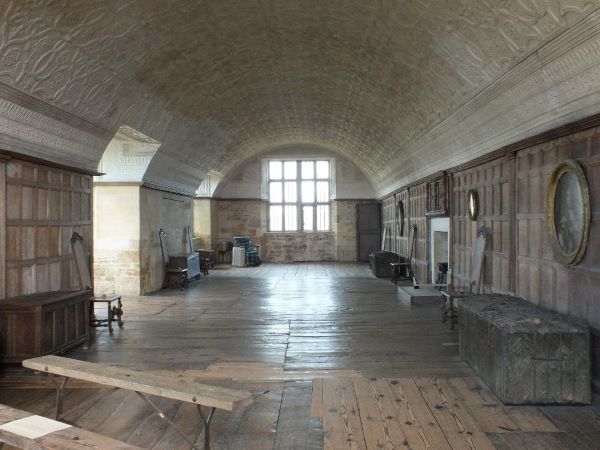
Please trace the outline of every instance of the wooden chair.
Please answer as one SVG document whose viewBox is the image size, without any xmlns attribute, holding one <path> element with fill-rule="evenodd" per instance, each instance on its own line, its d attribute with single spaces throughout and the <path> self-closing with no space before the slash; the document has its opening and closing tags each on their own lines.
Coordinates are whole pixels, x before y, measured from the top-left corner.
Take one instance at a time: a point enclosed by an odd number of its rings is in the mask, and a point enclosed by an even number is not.
<svg viewBox="0 0 600 450">
<path fill-rule="evenodd" d="M 468 281 L 466 288 L 457 291 L 449 289 L 441 291 L 443 295 L 441 307 L 442 313 L 442 320 L 445 324 L 446 320 L 450 320 L 452 330 L 458 321 L 458 310 L 457 305 L 461 298 L 480 293 L 485 251 L 489 235 L 485 227 L 481 227 L 477 233 L 475 243 L 473 247 L 471 269 Z"/>
<path fill-rule="evenodd" d="M 92 291 L 92 294 L 89 299 L 89 314 L 90 326 L 94 327 L 107 326 L 111 334 L 113 331 L 113 322 L 117 322 L 119 327 L 123 328 L 123 320 L 122 295 L 113 293 L 106 295 L 96 296 L 93 291 L 93 285 L 88 263 L 83 244 L 83 239 L 78 233 L 74 232 L 71 238 L 71 245 L 81 284 L 83 289 Z M 106 305 L 108 314 L 107 319 L 97 319 L 94 313 L 96 303 L 102 303 Z M 114 301 L 117 305 L 112 305 Z"/>
<path fill-rule="evenodd" d="M 165 269 L 165 275 L 163 283 L 163 287 L 166 287 L 170 278 L 174 276 L 180 280 L 181 284 L 181 289 L 187 288 L 188 280 L 188 271 L 187 267 L 174 266 L 170 264 L 170 260 L 168 248 L 167 243 L 167 235 L 163 228 L 159 229 L 159 238 L 162 256 Z"/>
<path fill-rule="evenodd" d="M 408 238 L 407 255 L 405 260 L 397 262 L 389 263 L 392 268 L 392 277 L 391 281 L 396 284 L 398 280 L 402 279 L 401 274 L 401 269 L 404 269 L 406 274 L 404 279 L 409 279 L 414 278 L 412 267 L 412 261 L 414 254 L 415 241 L 417 228 L 415 224 L 412 224 L 409 229 Z"/>
</svg>

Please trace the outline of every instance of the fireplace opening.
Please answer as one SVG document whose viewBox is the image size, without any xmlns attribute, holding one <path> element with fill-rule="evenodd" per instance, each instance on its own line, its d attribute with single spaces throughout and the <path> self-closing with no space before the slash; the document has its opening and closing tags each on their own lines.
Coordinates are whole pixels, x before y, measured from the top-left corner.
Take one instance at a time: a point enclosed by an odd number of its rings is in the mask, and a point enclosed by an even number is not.
<svg viewBox="0 0 600 450">
<path fill-rule="evenodd" d="M 430 276 L 431 282 L 438 282 L 438 276 L 440 268 L 445 268 L 447 270 L 449 258 L 449 218 L 432 218 L 430 224 Z M 442 282 L 446 282 L 445 277 Z"/>
</svg>

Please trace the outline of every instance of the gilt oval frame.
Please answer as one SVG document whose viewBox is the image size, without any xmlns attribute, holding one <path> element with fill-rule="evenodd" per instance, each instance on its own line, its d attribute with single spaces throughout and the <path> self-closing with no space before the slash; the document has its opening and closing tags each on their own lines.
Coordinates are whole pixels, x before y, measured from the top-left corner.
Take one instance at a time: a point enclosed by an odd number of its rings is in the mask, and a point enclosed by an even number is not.
<svg viewBox="0 0 600 450">
<path fill-rule="evenodd" d="M 471 221 L 476 221 L 478 217 L 480 205 L 479 204 L 479 199 L 477 191 L 474 189 L 469 189 L 466 196 L 467 206 L 467 213 Z M 473 199 L 473 210 L 471 210 L 471 199 Z"/>
<path fill-rule="evenodd" d="M 591 216 L 590 199 L 588 182 L 580 165 L 575 160 L 568 160 L 558 164 L 553 170 L 548 185 L 546 209 L 546 221 L 549 238 L 553 248 L 553 252 L 556 260 L 566 265 L 573 266 L 579 263 L 582 259 L 586 250 L 589 237 L 589 231 Z M 575 177 L 579 190 L 578 200 L 581 207 L 581 211 L 583 215 L 579 229 L 580 237 L 574 249 L 570 252 L 566 250 L 560 242 L 559 231 L 557 225 L 556 195 L 560 180 L 566 174 L 571 174 Z"/>
<path fill-rule="evenodd" d="M 396 202 L 395 208 L 396 210 L 396 224 L 398 236 L 403 236 L 404 230 L 405 213 L 404 208 L 404 203 L 402 199 L 398 198 Z"/>
</svg>

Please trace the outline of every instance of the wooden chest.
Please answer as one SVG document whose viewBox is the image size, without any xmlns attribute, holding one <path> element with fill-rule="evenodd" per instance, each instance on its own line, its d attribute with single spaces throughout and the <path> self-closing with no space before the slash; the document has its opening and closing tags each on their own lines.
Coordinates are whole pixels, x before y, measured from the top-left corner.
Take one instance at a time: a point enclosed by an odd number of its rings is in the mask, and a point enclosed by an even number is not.
<svg viewBox="0 0 600 450">
<path fill-rule="evenodd" d="M 370 269 L 374 276 L 381 278 L 391 278 L 393 273 L 391 268 L 390 263 L 395 262 L 399 262 L 400 258 L 398 254 L 392 252 L 386 251 L 377 251 L 370 254 L 369 259 Z"/>
<path fill-rule="evenodd" d="M 88 335 L 88 310 L 87 305 L 90 291 L 74 291 L 72 292 L 50 292 L 6 299 L 0 301 L 0 362 L 7 363 L 19 363 L 26 359 L 43 355 L 60 353 L 84 342 Z"/>
<path fill-rule="evenodd" d="M 181 255 L 171 256 L 169 262 L 168 268 L 177 269 L 187 269 L 187 279 L 190 280 L 195 278 L 200 275 L 200 262 L 198 252 L 193 253 L 188 255 Z"/>
<path fill-rule="evenodd" d="M 591 397 L 589 326 L 555 312 L 543 309 L 516 297 L 497 295 L 476 295 L 461 300 L 459 304 L 459 341 L 461 357 L 465 359 L 504 403 L 513 404 L 551 404 L 590 403 Z"/>
</svg>

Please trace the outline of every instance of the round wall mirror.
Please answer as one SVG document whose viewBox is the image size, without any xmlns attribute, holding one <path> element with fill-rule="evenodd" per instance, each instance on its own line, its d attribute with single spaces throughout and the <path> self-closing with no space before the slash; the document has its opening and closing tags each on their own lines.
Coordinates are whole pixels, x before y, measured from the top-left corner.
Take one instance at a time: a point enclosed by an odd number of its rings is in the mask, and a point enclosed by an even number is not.
<svg viewBox="0 0 600 450">
<path fill-rule="evenodd" d="M 401 199 L 397 199 L 396 204 L 396 224 L 398 237 L 403 235 L 404 221 L 405 217 L 404 206 L 403 202 Z"/>
<path fill-rule="evenodd" d="M 478 220 L 477 219 L 479 211 L 479 203 L 478 198 L 477 191 L 473 189 L 470 189 L 467 194 L 467 209 L 469 217 L 472 221 Z"/>
<path fill-rule="evenodd" d="M 546 220 L 555 258 L 562 263 L 569 265 L 574 265 L 581 261 L 585 252 L 588 240 L 590 216 L 590 204 L 588 184 L 582 169 L 577 162 L 570 160 L 559 164 L 554 170 L 551 176 L 548 189 L 547 206 L 547 216 Z"/>
</svg>

